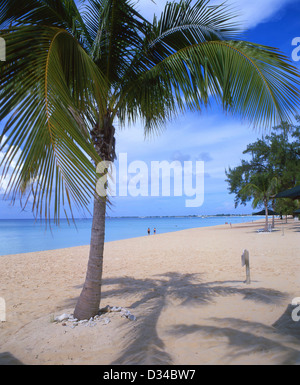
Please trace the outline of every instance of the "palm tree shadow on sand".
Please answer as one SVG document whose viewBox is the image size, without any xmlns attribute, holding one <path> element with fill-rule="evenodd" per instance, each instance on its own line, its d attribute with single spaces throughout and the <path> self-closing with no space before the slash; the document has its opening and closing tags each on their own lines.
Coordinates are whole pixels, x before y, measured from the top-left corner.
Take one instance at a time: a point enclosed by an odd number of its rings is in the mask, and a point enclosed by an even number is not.
<svg viewBox="0 0 300 385">
<path fill-rule="evenodd" d="M 222 358 L 228 362 L 244 359 L 244 361 L 248 359 L 254 354 L 267 354 L 269 357 L 272 356 L 273 365 L 300 365 L 300 325 L 295 325 L 292 334 L 285 328 L 280 329 L 277 321 L 271 326 L 267 326 L 261 323 L 255 322 L 251 322 L 234 318 L 211 318 L 210 321 L 216 325 L 175 325 L 169 332 L 171 335 L 179 337 L 181 336 L 194 335 L 196 339 L 199 335 L 203 336 L 212 335 L 216 338 L 226 337 L 227 345 L 231 350 L 226 349 L 226 357 Z M 283 317 L 286 319 L 286 313 L 280 319 Z M 285 337 L 289 335 L 289 340 Z M 290 317 L 289 323 L 292 322 Z"/>
<path fill-rule="evenodd" d="M 216 298 L 221 296 L 242 295 L 243 299 L 263 304 L 280 304 L 287 298 L 286 294 L 272 289 L 258 288 L 253 288 L 249 286 L 241 287 L 242 281 L 228 281 L 202 282 L 199 274 L 182 274 L 169 272 L 150 279 L 137 279 L 130 277 L 104 279 L 103 300 L 114 297 L 129 298 L 134 297 L 138 299 L 128 307 L 134 314 L 138 313 L 137 322 L 124 324 L 127 341 L 118 358 L 112 362 L 112 365 L 169 365 L 173 363 L 172 355 L 166 349 L 165 343 L 158 334 L 158 326 L 159 318 L 170 302 L 175 301 L 178 306 L 192 305 L 198 307 L 213 303 Z M 203 332 L 205 327 L 198 325 L 176 325 L 170 328 L 169 332 L 178 335 Z M 239 328 L 244 321 L 236 319 L 235 326 L 231 331 L 231 336 L 236 332 L 234 341 L 239 341 L 238 335 L 242 336 Z M 245 343 L 245 349 L 249 344 L 251 338 L 256 339 L 255 335 L 248 332 L 248 338 L 243 338 L 241 344 Z M 214 332 L 226 334 L 226 328 L 216 326 Z M 234 346 L 240 349 L 239 343 L 229 342 Z"/>
</svg>

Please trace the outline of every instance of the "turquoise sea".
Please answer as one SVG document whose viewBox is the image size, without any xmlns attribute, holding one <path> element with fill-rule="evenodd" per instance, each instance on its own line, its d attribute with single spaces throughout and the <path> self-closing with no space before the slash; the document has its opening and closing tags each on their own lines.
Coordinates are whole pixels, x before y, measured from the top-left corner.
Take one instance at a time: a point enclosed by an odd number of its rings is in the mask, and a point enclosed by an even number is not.
<svg viewBox="0 0 300 385">
<path fill-rule="evenodd" d="M 61 220 L 59 228 L 53 225 L 50 230 L 45 228 L 45 223 L 33 220 L 0 220 L 0 255 L 6 255 L 73 247 L 89 244 L 92 219 L 78 219 L 76 222 L 76 229 L 73 224 L 69 225 L 67 220 Z M 250 222 L 260 218 L 248 216 L 243 217 L 239 216 L 236 217 L 213 216 L 209 217 L 152 217 L 140 218 L 136 217 L 128 218 L 107 218 L 106 225 L 106 242 L 131 238 L 139 237 L 147 235 L 148 226 L 151 230 L 152 235 L 155 227 L 158 235 L 160 233 L 173 232 L 193 228 L 221 225 L 227 222 L 232 224 L 237 223 Z"/>
<path fill-rule="evenodd" d="M 60 249 L 70 247 L 87 245 L 90 241 L 90 236 L 92 223 L 92 219 L 76 219 L 76 227 L 72 224 L 68 224 L 67 220 L 61 220 L 60 227 L 54 226 L 46 228 L 45 223 L 29 219 L 21 220 L 6 220 L 0 220 L 0 255 L 28 253 L 27 252 Z M 106 223 L 106 242 L 114 241 L 131 238 L 141 237 L 147 235 L 148 226 L 151 230 L 151 235 L 155 227 L 158 234 L 166 233 L 199 227 L 205 227 L 221 225 L 228 223 L 237 223 L 250 222 L 260 218 L 248 216 L 226 217 L 210 216 L 212 217 L 153 217 L 139 218 L 135 217 L 131 218 L 107 218 Z"/>
</svg>

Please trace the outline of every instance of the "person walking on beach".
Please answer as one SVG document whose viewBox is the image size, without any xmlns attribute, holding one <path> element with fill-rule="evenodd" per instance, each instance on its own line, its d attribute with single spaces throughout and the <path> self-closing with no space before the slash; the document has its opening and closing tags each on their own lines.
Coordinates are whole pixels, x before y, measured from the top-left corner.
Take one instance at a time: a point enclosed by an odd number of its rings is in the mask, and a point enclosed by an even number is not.
<svg viewBox="0 0 300 385">
<path fill-rule="evenodd" d="M 148 235 L 150 235 L 150 228 L 148 228 Z"/>
<path fill-rule="evenodd" d="M 156 234 L 156 228 L 154 228 L 154 234 Z"/>
</svg>

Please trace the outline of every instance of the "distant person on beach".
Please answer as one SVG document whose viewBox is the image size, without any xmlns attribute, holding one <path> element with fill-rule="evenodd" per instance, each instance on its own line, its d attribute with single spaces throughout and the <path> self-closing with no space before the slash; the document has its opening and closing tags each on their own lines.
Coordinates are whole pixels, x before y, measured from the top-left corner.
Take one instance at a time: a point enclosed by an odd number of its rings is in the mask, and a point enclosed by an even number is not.
<svg viewBox="0 0 300 385">
<path fill-rule="evenodd" d="M 148 235 L 150 235 L 150 228 L 148 228 Z"/>
<path fill-rule="evenodd" d="M 154 228 L 154 234 L 156 234 L 156 228 Z"/>
</svg>

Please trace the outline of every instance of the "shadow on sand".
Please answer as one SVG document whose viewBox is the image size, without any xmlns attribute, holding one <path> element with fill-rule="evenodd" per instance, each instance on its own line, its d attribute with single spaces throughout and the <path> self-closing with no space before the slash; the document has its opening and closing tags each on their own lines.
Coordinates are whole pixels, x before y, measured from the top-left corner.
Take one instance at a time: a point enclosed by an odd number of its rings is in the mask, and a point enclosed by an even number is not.
<svg viewBox="0 0 300 385">
<path fill-rule="evenodd" d="M 0 366 L 13 365 L 22 365 L 24 364 L 20 361 L 10 353 L 8 352 L 3 352 L 5 353 L 0 353 Z"/>
<path fill-rule="evenodd" d="M 300 342 L 297 348 L 294 340 L 291 338 L 289 342 L 285 339 L 280 339 L 281 335 L 285 336 L 290 333 L 285 329 L 277 330 L 274 326 L 269 326 L 256 322 L 251 322 L 239 319 L 231 318 L 213 318 L 210 320 L 217 325 L 176 325 L 169 333 L 178 337 L 194 334 L 195 338 L 200 335 L 202 336 L 209 336 L 213 335 L 215 338 L 226 337 L 228 347 L 231 349 L 226 352 L 226 360 L 230 362 L 232 360 L 245 358 L 244 363 L 253 354 L 260 353 L 264 353 L 272 357 L 274 365 L 299 365 L 300 361 Z"/>
<path fill-rule="evenodd" d="M 194 308 L 214 303 L 215 298 L 236 295 L 242 296 L 243 300 L 264 304 L 282 305 L 287 299 L 287 294 L 272 289 L 244 287 L 242 281 L 227 281 L 203 282 L 200 274 L 180 274 L 171 272 L 147 279 L 137 279 L 130 277 L 125 277 L 105 279 L 103 283 L 103 290 L 102 303 L 114 297 L 135 300 L 128 308 L 134 314 L 138 314 L 137 322 L 124 324 L 123 332 L 128 340 L 118 358 L 110 364 L 117 365 L 128 365 L 132 364 L 141 365 L 168 365 L 173 364 L 171 353 L 167 351 L 165 344 L 158 334 L 158 326 L 159 318 L 170 302 L 175 301 L 177 306 L 192 305 Z M 299 330 L 292 332 L 280 322 L 269 326 L 258 323 L 232 318 L 210 318 L 215 326 L 191 325 L 171 325 L 166 332 L 178 336 L 193 334 L 200 336 L 208 333 L 217 336 L 224 336 L 228 338 L 228 346 L 232 348 L 232 359 L 237 355 L 250 354 L 259 351 L 267 350 L 280 355 L 280 364 L 299 362 L 299 349 L 294 349 L 279 342 L 280 336 L 288 334 L 299 339 Z M 263 336 L 258 336 L 253 332 L 258 330 Z M 68 305 L 74 305 L 77 300 L 73 299 Z"/>
</svg>

